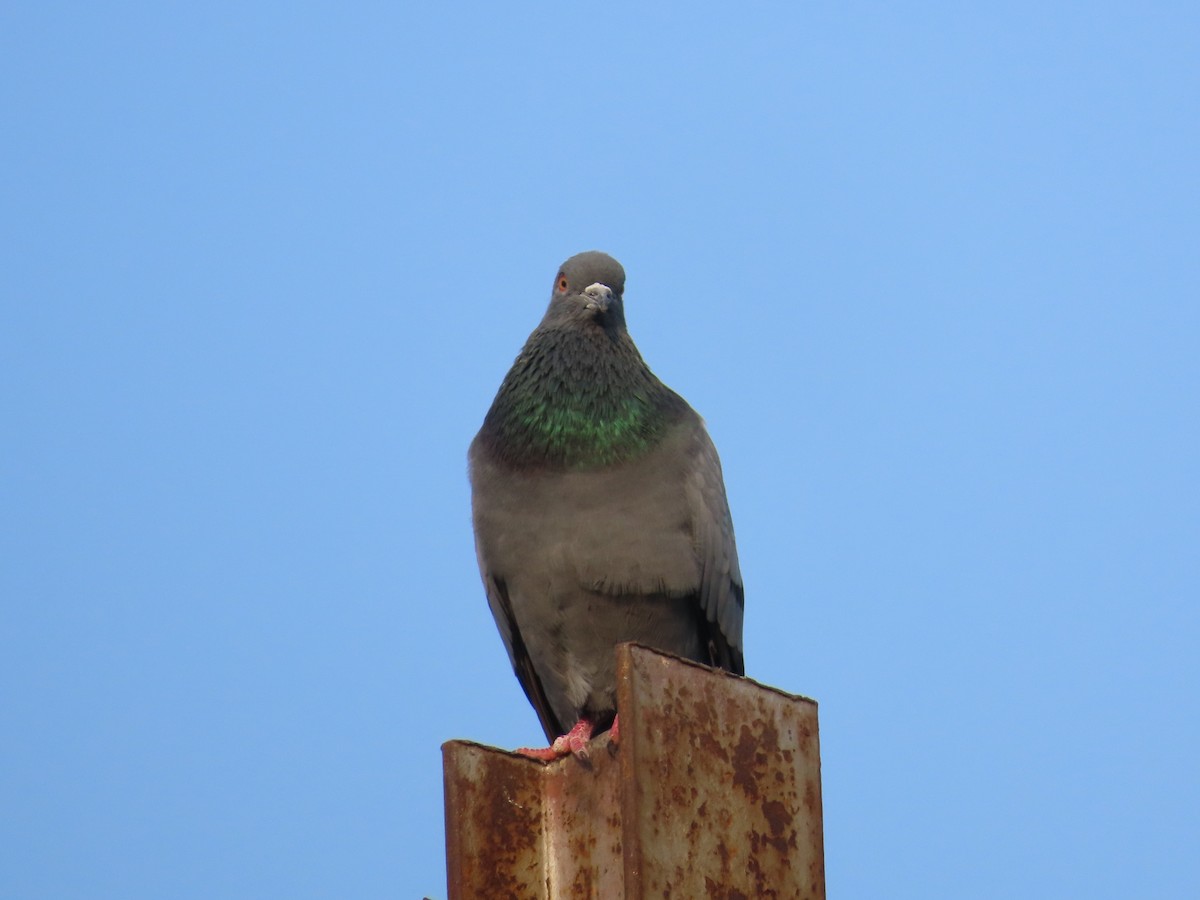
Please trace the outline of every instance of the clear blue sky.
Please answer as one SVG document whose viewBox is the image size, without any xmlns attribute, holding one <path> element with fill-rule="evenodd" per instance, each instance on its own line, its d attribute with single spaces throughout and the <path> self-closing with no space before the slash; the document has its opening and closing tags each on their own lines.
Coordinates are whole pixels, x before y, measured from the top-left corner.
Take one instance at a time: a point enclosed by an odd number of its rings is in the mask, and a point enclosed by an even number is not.
<svg viewBox="0 0 1200 900">
<path fill-rule="evenodd" d="M 8 3 L 0 14 L 0 600 L 0 896 L 17 898 L 444 897 L 440 742 L 460 736 L 511 748 L 540 736 L 487 611 L 473 556 L 464 452 L 509 364 L 544 309 L 557 263 L 580 249 L 607 249 L 626 264 L 629 327 L 652 368 L 705 416 L 723 459 L 746 583 L 746 669 L 755 679 L 820 700 L 829 895 L 841 898 L 1174 898 L 1200 895 L 1200 464 L 1200 13 L 1194 3 L 849 3 L 521 5 L 251 3 Z"/>
</svg>

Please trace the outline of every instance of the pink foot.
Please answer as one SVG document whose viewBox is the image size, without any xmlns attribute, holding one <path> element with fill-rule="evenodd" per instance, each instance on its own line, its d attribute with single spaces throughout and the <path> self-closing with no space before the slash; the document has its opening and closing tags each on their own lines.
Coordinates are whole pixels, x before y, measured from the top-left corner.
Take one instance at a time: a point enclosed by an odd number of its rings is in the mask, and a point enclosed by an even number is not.
<svg viewBox="0 0 1200 900">
<path fill-rule="evenodd" d="M 556 739 L 551 746 L 556 751 L 561 755 L 574 754 L 583 759 L 587 759 L 589 755 L 587 745 L 593 734 L 594 726 L 592 722 L 586 719 L 581 719 L 571 728 L 568 733 Z"/>
<path fill-rule="evenodd" d="M 531 758 L 547 761 L 551 761 L 560 757 L 573 754 L 584 760 L 588 759 L 589 755 L 587 744 L 591 737 L 594 729 L 593 723 L 586 719 L 581 719 L 571 728 L 568 733 L 559 737 L 548 748 L 518 748 L 516 752 Z"/>
<path fill-rule="evenodd" d="M 516 749 L 515 752 L 527 757 L 547 762 L 552 761 L 558 758 L 560 754 L 552 747 L 536 748 L 521 747 Z"/>
<path fill-rule="evenodd" d="M 619 733 L 619 716 L 615 716 L 613 723 L 609 731 L 609 737 L 611 745 L 618 745 L 620 736 Z"/>
</svg>

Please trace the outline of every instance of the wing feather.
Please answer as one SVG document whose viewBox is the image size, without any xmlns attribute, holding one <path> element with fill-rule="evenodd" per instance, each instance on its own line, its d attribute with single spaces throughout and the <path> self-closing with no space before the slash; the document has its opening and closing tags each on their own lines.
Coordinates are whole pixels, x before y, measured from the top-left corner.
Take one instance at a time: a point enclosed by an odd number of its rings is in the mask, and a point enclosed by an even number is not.
<svg viewBox="0 0 1200 900">
<path fill-rule="evenodd" d="M 565 733 L 566 729 L 557 719 L 552 711 L 543 686 L 517 626 L 505 582 L 490 575 L 481 559 L 480 566 L 489 605 L 507 650 L 514 673 L 539 719 L 548 740 L 552 742 L 556 737 Z"/>
<path fill-rule="evenodd" d="M 743 639 L 744 595 L 733 527 L 717 451 L 702 423 L 698 423 L 695 433 L 689 482 L 689 498 L 698 558 L 701 564 L 698 598 L 707 628 L 706 636 L 714 664 L 740 675 L 744 674 Z"/>
</svg>

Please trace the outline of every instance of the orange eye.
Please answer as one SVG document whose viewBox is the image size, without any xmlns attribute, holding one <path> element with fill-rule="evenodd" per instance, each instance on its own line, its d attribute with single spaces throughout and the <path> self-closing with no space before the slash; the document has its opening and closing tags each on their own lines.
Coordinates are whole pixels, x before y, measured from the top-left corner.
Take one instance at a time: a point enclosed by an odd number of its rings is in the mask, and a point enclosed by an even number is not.
<svg viewBox="0 0 1200 900">
<path fill-rule="evenodd" d="M 568 281 L 565 275 L 560 274 L 556 284 L 556 288 L 559 293 L 565 293 L 568 287 Z"/>
</svg>

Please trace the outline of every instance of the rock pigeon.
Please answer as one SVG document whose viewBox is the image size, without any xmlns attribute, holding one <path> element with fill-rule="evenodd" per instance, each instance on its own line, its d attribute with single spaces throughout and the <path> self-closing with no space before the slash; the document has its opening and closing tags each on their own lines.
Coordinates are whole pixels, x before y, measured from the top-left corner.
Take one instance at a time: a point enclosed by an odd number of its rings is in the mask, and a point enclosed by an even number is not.
<svg viewBox="0 0 1200 900">
<path fill-rule="evenodd" d="M 627 331 L 623 303 L 625 271 L 612 256 L 592 250 L 567 259 L 555 276 L 549 307 L 507 374 L 469 451 L 473 520 L 478 562 L 488 601 L 518 679 L 541 722 L 552 747 L 519 751 L 545 760 L 572 753 L 587 757 L 587 740 L 616 723 L 615 644 L 632 641 L 743 675 L 743 587 L 718 454 L 698 414 L 650 371 Z"/>
</svg>

